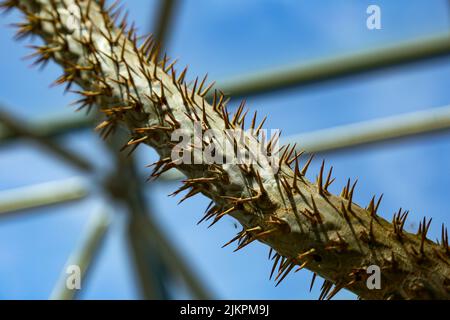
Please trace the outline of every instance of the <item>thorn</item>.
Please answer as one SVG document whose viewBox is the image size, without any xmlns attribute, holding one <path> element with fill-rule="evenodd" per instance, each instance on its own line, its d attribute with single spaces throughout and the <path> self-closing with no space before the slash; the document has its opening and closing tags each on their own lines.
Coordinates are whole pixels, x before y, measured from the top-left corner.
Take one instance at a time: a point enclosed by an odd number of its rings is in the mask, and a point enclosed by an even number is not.
<svg viewBox="0 0 450 320">
<path fill-rule="evenodd" d="M 366 209 L 368 211 L 369 211 L 371 217 L 374 217 L 376 213 L 375 210 L 375 206 L 374 202 L 375 200 L 375 196 L 373 196 Z"/>
<path fill-rule="evenodd" d="M 269 280 L 271 280 L 277 265 L 278 265 L 278 263 L 281 257 L 281 255 L 277 253 L 275 253 L 274 258 L 275 258 L 272 268 L 269 278 Z"/>
<path fill-rule="evenodd" d="M 144 136 L 144 137 L 137 139 L 133 139 L 129 141 L 126 145 L 127 146 L 136 145 L 134 144 L 139 144 L 145 141 L 149 138 L 148 136 Z"/>
<path fill-rule="evenodd" d="M 187 184 L 204 183 L 208 183 L 213 182 L 218 180 L 218 178 L 216 177 L 209 177 L 207 178 L 194 178 L 183 180 L 182 182 Z"/>
<path fill-rule="evenodd" d="M 268 256 L 268 260 L 270 260 L 273 252 L 273 248 L 270 247 Z"/>
<path fill-rule="evenodd" d="M 289 166 L 300 157 L 300 156 L 304 154 L 304 151 L 302 151 L 299 153 L 298 154 L 296 150 L 294 154 L 296 155 L 292 158 L 292 159 L 288 161 L 288 164 Z"/>
<path fill-rule="evenodd" d="M 318 191 L 320 195 L 325 196 L 325 195 L 322 183 L 323 183 L 323 173 L 325 164 L 325 160 L 323 160 L 322 163 L 319 174 L 317 180 L 318 187 Z"/>
<path fill-rule="evenodd" d="M 184 82 L 185 78 L 188 68 L 187 65 L 184 70 L 182 72 L 178 78 L 176 82 L 181 85 Z"/>
<path fill-rule="evenodd" d="M 214 215 L 218 212 L 218 208 L 214 206 L 205 212 L 204 215 L 201 220 L 198 221 L 197 224 L 198 225 L 203 222 L 203 221 L 208 220 Z"/>
<path fill-rule="evenodd" d="M 200 92 L 201 92 L 206 81 L 208 76 L 208 74 L 206 74 L 202 80 L 200 84 L 197 92 L 200 94 Z"/>
<path fill-rule="evenodd" d="M 258 194 L 254 196 L 246 198 L 239 198 L 228 196 L 220 196 L 221 198 L 230 200 L 232 201 L 236 204 L 241 204 L 254 201 L 259 199 L 262 195 L 262 193 L 258 192 Z"/>
<path fill-rule="evenodd" d="M 241 115 L 243 111 L 245 106 L 246 100 L 242 100 L 238 108 L 231 121 L 234 124 L 236 124 Z"/>
<path fill-rule="evenodd" d="M 328 280 L 324 280 L 324 281 L 321 288 L 321 292 L 319 298 L 319 300 L 324 300 L 326 296 L 327 296 L 331 289 L 333 285 L 333 283 L 332 282 Z"/>
<path fill-rule="evenodd" d="M 405 211 L 402 215 L 402 208 L 400 208 L 398 212 L 399 213 L 394 214 L 392 222 L 394 228 L 394 232 L 400 239 L 401 237 L 403 232 L 403 228 L 407 218 L 409 211 Z"/>
<path fill-rule="evenodd" d="M 347 181 L 346 187 L 345 185 L 342 191 L 340 196 L 345 199 L 348 199 L 348 196 L 350 188 L 350 177 Z"/>
<path fill-rule="evenodd" d="M 332 299 L 343 287 L 344 286 L 340 285 L 336 284 L 334 288 L 328 295 L 326 298 L 328 300 Z"/>
<path fill-rule="evenodd" d="M 331 180 L 332 170 L 333 172 L 333 167 L 331 166 L 327 176 L 326 181 L 324 185 L 324 190 L 328 192 L 328 188 L 332 183 L 334 180 L 335 179 Z"/>
<path fill-rule="evenodd" d="M 274 229 L 270 229 L 259 233 L 255 235 L 254 236 L 255 239 L 260 239 L 265 237 L 269 235 L 278 231 L 278 229 L 276 228 L 272 228 Z"/>
<path fill-rule="evenodd" d="M 317 276 L 317 273 L 314 272 L 312 278 L 310 286 L 309 292 L 311 292 L 314 285 L 315 280 Z"/>
<path fill-rule="evenodd" d="M 212 82 L 212 83 L 200 93 L 200 96 L 204 98 L 211 89 L 215 84 L 215 82 Z"/>
<path fill-rule="evenodd" d="M 285 160 L 285 164 L 289 166 L 291 162 L 290 161 L 290 160 L 292 156 L 292 155 L 296 149 L 297 143 L 294 143 L 294 144 L 291 149 L 289 153 L 287 155 Z"/>
<path fill-rule="evenodd" d="M 374 209 L 374 215 L 376 215 L 380 204 L 384 194 L 381 194 L 380 198 L 378 200 L 376 205 Z"/>
<path fill-rule="evenodd" d="M 107 120 L 106 120 L 102 122 L 95 128 L 95 131 L 98 131 L 105 128 L 111 124 L 111 122 Z"/>
<path fill-rule="evenodd" d="M 300 190 L 297 184 L 297 179 L 301 177 L 301 173 L 300 173 L 298 157 L 296 157 L 295 160 L 294 170 L 293 185 L 293 189 L 296 190 L 298 191 L 296 192 L 300 192 Z"/>
<path fill-rule="evenodd" d="M 180 204 L 189 198 L 192 197 L 200 192 L 200 190 L 196 188 L 193 188 L 192 190 L 188 192 L 188 194 L 181 199 L 178 203 L 178 205 Z"/>
<path fill-rule="evenodd" d="M 240 244 L 239 245 L 233 252 L 236 252 L 242 249 L 250 244 L 254 241 L 256 240 L 256 238 L 252 238 L 250 235 L 249 238 L 244 241 Z"/>
<path fill-rule="evenodd" d="M 267 116 L 265 116 L 255 131 L 255 135 L 258 136 L 259 132 L 262 128 L 267 119 Z"/>
<path fill-rule="evenodd" d="M 304 176 L 305 176 L 306 173 L 315 155 L 313 154 L 312 154 L 307 162 L 303 168 L 301 172 L 301 175 Z"/>
<path fill-rule="evenodd" d="M 447 228 L 445 228 L 444 224 L 442 224 L 441 237 L 441 245 L 444 249 L 446 254 L 449 255 L 450 255 L 450 250 L 448 238 L 448 233 Z"/>
<path fill-rule="evenodd" d="M 191 96 L 191 100 L 194 101 L 196 92 L 197 90 L 198 80 L 198 76 L 195 80 L 192 90 Z"/>
<path fill-rule="evenodd" d="M 179 84 L 178 83 L 176 79 L 177 78 L 176 76 L 176 72 L 172 66 L 171 69 L 171 73 L 172 83 L 175 85 Z"/>
<path fill-rule="evenodd" d="M 277 287 L 286 277 L 292 270 L 295 266 L 295 264 L 294 262 L 290 262 L 286 268 L 285 267 L 285 271 L 275 286 Z M 278 277 L 274 280 L 276 281 Z M 306 263 L 307 262 L 303 263 L 306 264 Z M 279 276 L 281 275 L 280 273 Z"/>
<path fill-rule="evenodd" d="M 256 110 L 252 119 L 252 121 L 250 127 L 250 128 L 252 132 L 253 133 L 256 123 L 257 112 Z"/>
<path fill-rule="evenodd" d="M 303 253 L 298 255 L 296 258 L 297 260 L 301 260 L 310 255 L 314 253 L 315 251 L 316 253 L 316 249 L 315 248 L 311 248 L 313 249 L 307 250 L 307 251 Z"/>
<path fill-rule="evenodd" d="M 172 61 L 164 70 L 165 73 L 168 73 L 170 69 L 171 70 L 173 68 L 178 61 L 178 59 L 176 59 Z"/>
<path fill-rule="evenodd" d="M 236 210 L 236 208 L 237 207 L 233 206 L 232 207 L 228 209 L 217 215 L 213 222 L 207 227 L 209 228 L 211 227 L 215 224 L 224 216 L 229 213 Z"/>
<path fill-rule="evenodd" d="M 426 219 L 426 217 L 424 217 L 422 222 L 419 227 L 419 233 L 421 236 L 420 252 L 423 256 L 424 254 L 424 246 L 427 234 L 432 220 L 432 218 L 431 217 L 427 224 Z"/>
<path fill-rule="evenodd" d="M 351 188 L 349 193 L 348 194 L 348 199 L 347 210 L 348 212 L 352 212 L 352 203 L 354 190 L 356 185 L 358 181 L 357 179 L 352 186 L 352 188 Z"/>
<path fill-rule="evenodd" d="M 236 236 L 232 239 L 222 246 L 222 248 L 224 248 L 234 242 L 240 239 L 245 236 L 246 232 L 244 231 L 242 231 L 238 233 L 237 236 Z"/>
</svg>

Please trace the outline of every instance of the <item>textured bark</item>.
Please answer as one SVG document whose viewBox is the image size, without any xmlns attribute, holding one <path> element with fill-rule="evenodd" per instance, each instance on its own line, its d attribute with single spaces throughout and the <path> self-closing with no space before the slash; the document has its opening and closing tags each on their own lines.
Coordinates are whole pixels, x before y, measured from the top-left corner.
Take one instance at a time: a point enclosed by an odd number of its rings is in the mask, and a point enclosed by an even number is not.
<svg viewBox="0 0 450 320">
<path fill-rule="evenodd" d="M 326 191 L 331 179 L 324 176 L 323 167 L 315 184 L 304 178 L 309 162 L 302 171 L 298 166 L 298 158 L 292 154 L 293 148 L 286 147 L 280 161 L 280 170 L 276 172 L 266 163 L 247 165 L 228 164 L 218 165 L 173 163 L 170 159 L 173 144 L 170 140 L 170 133 L 178 127 L 193 135 L 193 119 L 202 120 L 204 128 L 224 129 L 243 126 L 245 119 L 243 108 L 239 109 L 236 116 L 230 118 L 221 93 L 212 105 L 203 99 L 208 89 L 204 82 L 198 81 L 192 86 L 185 84 L 183 71 L 177 78 L 173 67 L 165 60 L 156 62 L 157 47 L 150 38 L 139 42 L 132 27 L 118 21 L 119 13 L 114 7 L 106 9 L 103 1 L 61 0 L 12 0 L 3 2 L 3 8 L 17 8 L 26 14 L 26 21 L 19 25 L 19 35 L 36 34 L 44 40 L 45 45 L 36 49 L 38 61 L 43 62 L 51 58 L 64 68 L 64 74 L 57 83 L 75 83 L 82 88 L 80 105 L 87 107 L 96 105 L 108 118 L 98 126 L 106 135 L 118 124 L 128 127 L 131 137 L 129 147 L 144 143 L 154 148 L 162 158 L 156 165 L 155 176 L 174 167 L 180 170 L 188 177 L 180 191 L 188 190 L 187 198 L 200 192 L 212 200 L 212 205 L 204 218 L 217 222 L 223 215 L 230 215 L 239 221 L 243 228 L 236 238 L 239 250 L 255 240 L 265 243 L 273 249 L 274 270 L 279 282 L 297 267 L 309 269 L 325 279 L 320 298 L 330 298 L 343 287 L 366 299 L 450 299 L 450 263 L 448 242 L 445 229 L 441 245 L 425 239 L 429 224 L 425 219 L 416 235 L 402 230 L 407 214 L 398 213 L 391 224 L 376 214 L 378 203 L 374 198 L 366 209 L 352 202 L 354 184 L 348 184 L 339 197 Z M 381 267 L 381 289 L 369 290 L 366 285 L 367 269 L 371 264 Z M 251 127 L 257 127 L 253 121 Z"/>
</svg>

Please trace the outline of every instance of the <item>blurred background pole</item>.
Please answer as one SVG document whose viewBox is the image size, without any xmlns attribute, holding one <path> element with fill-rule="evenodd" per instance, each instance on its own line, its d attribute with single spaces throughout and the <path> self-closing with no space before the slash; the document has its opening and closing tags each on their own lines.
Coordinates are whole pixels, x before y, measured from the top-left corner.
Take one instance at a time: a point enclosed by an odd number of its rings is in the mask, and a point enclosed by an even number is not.
<svg viewBox="0 0 450 320">
<path fill-rule="evenodd" d="M 161 231 L 153 219 L 153 215 L 150 208 L 150 202 L 145 198 L 144 189 L 140 177 L 137 172 L 133 155 L 128 155 L 129 150 L 119 151 L 129 138 L 125 132 L 118 131 L 106 141 L 112 153 L 116 154 L 116 168 L 108 182 L 107 188 L 114 199 L 123 201 L 128 211 L 128 234 L 131 254 L 134 260 L 137 273 L 138 286 L 144 299 L 172 299 L 168 286 L 174 280 L 182 280 L 191 294 L 193 298 L 204 299 L 210 298 L 209 294 L 188 264 L 181 257 L 176 251 L 172 244 Z"/>
<path fill-rule="evenodd" d="M 87 129 L 93 131 L 95 127 L 95 119 L 92 114 L 88 115 L 79 112 L 75 113 L 71 112 L 66 114 L 48 115 L 40 119 L 33 119 L 27 123 L 27 127 L 34 132 L 38 133 L 40 137 L 47 138 L 56 138 L 68 133 L 73 133 L 78 130 L 85 130 Z M 12 142 L 21 137 L 20 134 L 8 128 L 0 120 L 0 146 L 5 143 Z"/>
<path fill-rule="evenodd" d="M 310 85 L 367 73 L 374 71 L 379 71 L 408 64 L 450 56 L 450 34 L 445 34 L 406 42 L 383 48 L 376 48 L 359 53 L 324 59 L 302 65 L 292 65 L 274 70 L 268 70 L 245 76 L 241 75 L 218 83 L 217 87 L 232 98 L 253 96 L 260 94 L 267 94 L 284 89 Z"/>
<path fill-rule="evenodd" d="M 102 207 L 97 211 L 95 212 L 89 221 L 85 231 L 84 236 L 78 248 L 70 256 L 50 296 L 50 300 L 69 300 L 76 299 L 85 285 L 85 281 L 87 278 L 88 272 L 91 268 L 95 259 L 98 255 L 102 243 L 104 239 L 110 223 L 108 212 L 106 212 L 106 207 Z M 75 289 L 68 285 L 69 277 L 78 275 L 75 273 L 72 275 L 69 273 L 73 270 L 68 267 L 74 267 L 79 268 L 81 280 L 80 278 L 81 289 Z"/>
<path fill-rule="evenodd" d="M 369 145 L 369 144 L 385 142 L 393 139 L 406 138 L 442 131 L 450 131 L 450 105 L 444 107 L 434 108 L 372 120 L 309 132 L 288 136 L 281 143 L 297 143 L 298 148 L 309 152 L 327 152 Z"/>
<path fill-rule="evenodd" d="M 0 217 L 10 216 L 12 214 L 20 213 L 26 210 L 35 209 L 41 207 L 65 203 L 72 201 L 84 199 L 88 195 L 89 191 L 87 184 L 82 178 L 76 178 L 47 182 L 35 185 L 1 191 L 0 194 Z"/>
<path fill-rule="evenodd" d="M 136 173 L 135 161 L 132 154 L 127 155 L 128 150 L 118 151 L 127 143 L 128 135 L 124 132 L 119 130 L 110 135 L 105 141 L 111 153 L 115 160 L 115 168 L 106 182 L 106 189 L 114 200 L 122 202 L 125 206 L 128 214 L 128 221 L 127 234 L 130 246 L 131 257 L 133 258 L 136 272 L 136 282 L 143 299 L 170 299 L 169 293 L 166 287 L 166 282 L 167 272 L 163 262 L 161 260 L 160 250 L 164 250 L 164 248 L 158 248 L 156 244 L 147 242 L 142 238 L 142 233 L 139 229 L 139 221 L 144 217 L 151 214 L 141 187 L 140 178 Z M 151 232 L 151 230 L 147 230 L 144 232 Z"/>
<path fill-rule="evenodd" d="M 27 123 L 20 119 L 14 117 L 0 106 L 0 122 L 9 130 L 22 138 L 26 138 L 34 142 L 46 151 L 78 169 L 85 172 L 92 172 L 93 168 L 89 162 L 78 154 L 63 147 L 49 138 L 41 135 L 39 131 L 30 129 Z"/>
<path fill-rule="evenodd" d="M 167 47 L 167 43 L 169 39 L 173 26 L 175 20 L 173 18 L 177 11 L 177 7 L 180 5 L 179 0 L 160 0 L 158 5 L 159 5 L 155 19 L 155 24 L 151 28 L 153 35 L 159 46 L 160 50 L 160 58 L 164 53 L 164 52 Z"/>
</svg>

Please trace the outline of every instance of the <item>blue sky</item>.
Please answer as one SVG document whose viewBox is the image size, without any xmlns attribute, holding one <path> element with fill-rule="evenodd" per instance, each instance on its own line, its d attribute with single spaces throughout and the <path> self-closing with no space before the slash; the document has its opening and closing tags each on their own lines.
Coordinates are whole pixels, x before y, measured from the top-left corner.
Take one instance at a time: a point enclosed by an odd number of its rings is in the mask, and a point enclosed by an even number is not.
<svg viewBox="0 0 450 320">
<path fill-rule="evenodd" d="M 308 1 L 280 0 L 186 0 L 181 2 L 168 46 L 169 55 L 180 59 L 180 65 L 189 64 L 189 77 L 210 73 L 210 79 L 220 80 L 265 69 L 306 63 L 325 57 L 347 54 L 450 31 L 450 8 L 447 0 L 400 0 L 396 1 L 332 0 Z M 281 128 L 286 135 L 450 104 L 450 62 L 448 58 L 304 88 L 296 88 L 274 94 L 249 98 L 248 106 L 270 116 L 266 128 Z M 423 215 L 432 216 L 431 239 L 438 237 L 441 222 L 449 223 L 448 199 L 450 187 L 450 137 L 447 133 L 325 155 L 328 162 L 334 166 L 336 174 L 335 191 L 349 178 L 360 178 L 355 201 L 364 204 L 375 194 L 385 194 L 380 212 L 389 218 L 400 207 L 411 210 L 408 227 L 414 231 Z M 175 190 L 177 183 L 157 183 L 147 187 L 147 196 L 157 221 L 190 264 L 218 298 L 306 299 L 318 297 L 319 284 L 310 295 L 308 290 L 311 273 L 304 271 L 291 276 L 277 288 L 268 279 L 270 268 L 265 247 L 256 243 L 239 253 L 219 248 L 237 232 L 231 218 L 209 229 L 195 225 L 208 201 L 203 198 L 192 199 L 180 206 L 168 194 Z M 94 196 L 82 202 L 36 210 L 31 213 L 0 218 L 0 299 L 24 299 L 47 298 L 69 255 L 76 245 L 93 209 L 99 204 L 99 197 Z M 31 52 L 25 46 L 30 43 L 13 41 L 13 29 L 6 25 L 19 20 L 16 13 L 0 18 L 0 103 L 25 120 L 42 118 L 48 115 L 74 112 L 69 105 L 76 97 L 63 94 L 62 88 L 49 88 L 49 84 L 59 75 L 60 69 L 51 63 L 43 72 L 29 67 L 30 62 L 21 59 Z M 124 212 L 118 209 L 104 247 L 83 291 L 81 298 L 130 299 L 138 298 L 125 236 Z M 71 177 L 80 173 L 39 150 L 27 141 L 12 145 L 0 146 L 0 190 Z M 64 146 L 80 151 L 101 169 L 108 167 L 106 151 L 97 135 L 88 130 L 61 137 Z M 150 28 L 157 1 L 135 0 L 125 2 L 131 17 L 144 33 Z M 366 28 L 366 7 L 371 4 L 380 5 L 382 12 L 382 30 L 370 31 Z M 156 158 L 153 151 L 144 147 L 139 150 L 140 169 L 145 172 L 144 166 Z M 355 298 L 351 293 L 341 292 L 339 298 Z M 317 160 L 310 172 L 317 172 L 319 164 Z"/>
</svg>

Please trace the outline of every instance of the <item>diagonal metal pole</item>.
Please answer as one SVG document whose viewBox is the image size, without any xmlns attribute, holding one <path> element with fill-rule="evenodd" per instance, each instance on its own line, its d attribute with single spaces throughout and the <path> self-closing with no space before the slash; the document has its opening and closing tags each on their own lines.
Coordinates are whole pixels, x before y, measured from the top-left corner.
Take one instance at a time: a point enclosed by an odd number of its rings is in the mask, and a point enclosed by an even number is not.
<svg viewBox="0 0 450 320">
<path fill-rule="evenodd" d="M 384 48 L 378 48 L 359 53 L 321 60 L 303 65 L 292 65 L 272 71 L 268 70 L 245 76 L 240 76 L 218 83 L 217 87 L 234 98 L 239 97 L 246 97 L 261 94 L 266 94 L 283 89 L 299 86 L 303 87 L 310 85 L 348 77 L 399 66 L 437 58 L 450 56 L 450 33 L 407 42 Z"/>
<path fill-rule="evenodd" d="M 309 152 L 328 152 L 388 141 L 394 139 L 404 138 L 437 132 L 450 132 L 450 106 L 435 108 L 403 114 L 346 125 L 337 127 L 324 129 L 317 131 L 294 135 L 286 138 L 282 143 L 297 143 L 298 147 Z"/>
<path fill-rule="evenodd" d="M 171 28 L 174 20 L 173 17 L 176 12 L 176 9 L 179 4 L 177 0 L 159 0 L 159 7 L 156 16 L 156 21 L 152 27 L 154 37 L 158 43 L 161 50 L 160 50 L 159 54 L 163 53 L 165 47 L 166 48 L 167 41 L 169 36 L 171 32 Z"/>
<path fill-rule="evenodd" d="M 72 133 L 77 130 L 83 130 L 87 129 L 92 130 L 95 126 L 95 117 L 81 113 L 71 113 L 67 114 L 59 115 L 48 115 L 43 118 L 30 121 L 27 126 L 29 128 L 35 132 L 39 133 L 39 136 L 43 138 L 55 138 L 68 133 Z M 12 142 L 21 137 L 18 133 L 8 128 L 0 122 L 0 146 L 5 143 Z"/>
<path fill-rule="evenodd" d="M 204 300 L 211 299 L 213 296 L 202 283 L 198 278 L 196 273 L 179 254 L 151 218 L 140 216 L 138 226 L 145 237 L 147 242 L 156 244 L 160 250 L 162 257 L 169 267 L 172 272 L 181 276 L 194 299 L 200 299 Z"/>
<path fill-rule="evenodd" d="M 211 297 L 195 274 L 188 265 L 179 255 L 153 221 L 151 211 L 146 203 L 139 177 L 134 164 L 134 158 L 118 151 L 125 142 L 126 134 L 119 132 L 109 138 L 107 142 L 117 160 L 115 175 L 107 187 L 114 198 L 123 200 L 129 210 L 129 222 L 128 233 L 131 247 L 142 295 L 146 299 L 167 299 L 171 297 L 167 288 L 168 278 L 180 275 L 195 299 L 207 299 Z"/>
<path fill-rule="evenodd" d="M 142 236 L 142 232 L 139 229 L 140 217 L 151 214 L 149 207 L 147 206 L 139 183 L 140 179 L 137 175 L 133 155 L 127 156 L 125 152 L 120 152 L 121 147 L 126 143 L 127 135 L 120 131 L 118 131 L 113 134 L 105 141 L 115 160 L 115 168 L 114 172 L 106 183 L 105 188 L 113 198 L 124 203 L 128 212 L 128 224 L 127 233 L 130 247 L 136 270 L 136 278 L 142 297 L 147 300 L 158 299 L 169 299 L 170 297 L 165 283 L 166 271 L 159 252 L 161 248 L 156 247 L 153 242 L 148 243 Z"/>
<path fill-rule="evenodd" d="M 129 217 L 127 233 L 130 247 L 130 253 L 134 260 L 136 271 L 136 280 L 142 297 L 147 300 L 155 300 L 170 299 L 170 295 L 169 291 L 166 287 L 164 279 L 167 277 L 167 273 L 161 261 L 161 258 L 156 254 L 158 250 L 153 243 L 147 243 L 139 224 L 139 219 L 133 215 Z M 147 229 L 145 232 L 149 232 Z"/>
<path fill-rule="evenodd" d="M 41 136 L 38 131 L 35 131 L 29 128 L 29 126 L 22 121 L 14 117 L 8 112 L 7 112 L 0 107 L 0 122 L 11 131 L 24 138 L 26 138 L 38 144 L 43 149 L 69 164 L 82 171 L 89 172 L 93 171 L 92 165 L 78 154 L 74 153 L 48 138 Z"/>
<path fill-rule="evenodd" d="M 83 179 L 77 177 L 58 181 L 45 182 L 40 184 L 2 191 L 0 193 L 0 217 L 8 216 L 13 213 L 21 212 L 28 210 L 46 206 L 54 205 L 83 199 L 89 194 L 89 189 Z"/>
<path fill-rule="evenodd" d="M 76 299 L 85 285 L 89 270 L 91 269 L 100 249 L 108 229 L 110 222 L 109 212 L 108 214 L 106 207 L 101 207 L 90 219 L 79 247 L 71 254 L 50 296 L 50 300 L 69 300 Z M 77 287 L 74 281 L 79 281 L 80 287 Z M 77 280 L 76 277 L 81 277 Z"/>
</svg>

